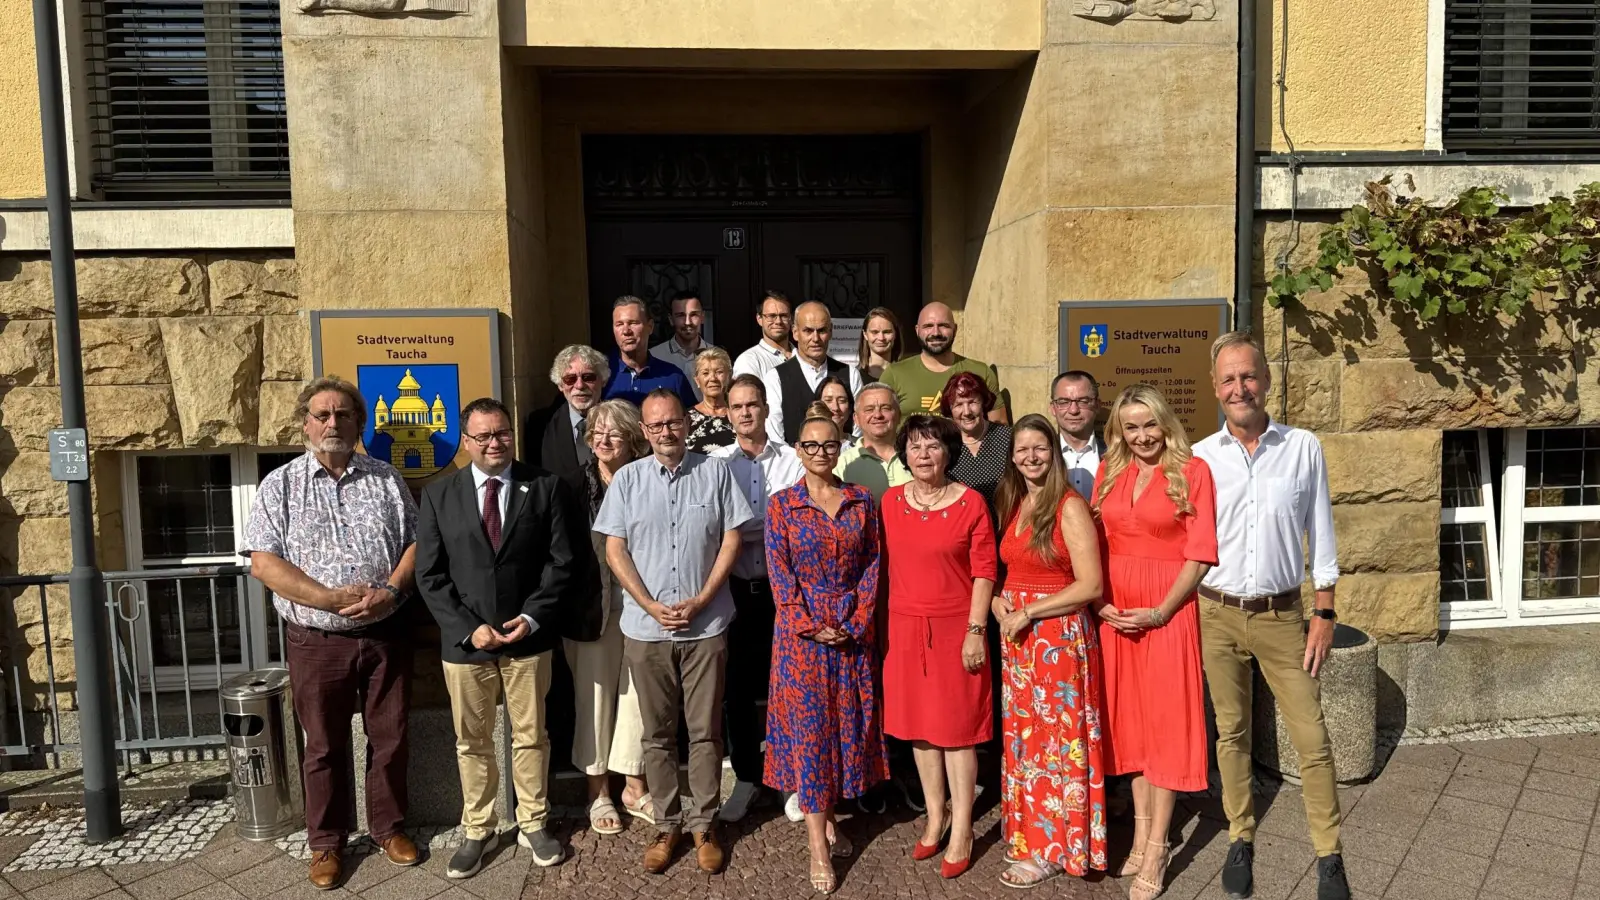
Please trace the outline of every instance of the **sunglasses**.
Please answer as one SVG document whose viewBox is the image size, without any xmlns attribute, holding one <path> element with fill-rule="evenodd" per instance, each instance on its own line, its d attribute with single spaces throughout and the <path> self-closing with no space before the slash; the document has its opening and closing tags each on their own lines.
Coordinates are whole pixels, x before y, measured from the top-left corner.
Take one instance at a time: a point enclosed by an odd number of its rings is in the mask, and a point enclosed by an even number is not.
<svg viewBox="0 0 1600 900">
<path fill-rule="evenodd" d="M 585 372 L 576 374 L 570 373 L 563 375 L 562 380 L 563 385 L 570 387 L 579 382 L 586 384 L 593 384 L 598 382 L 598 374 L 591 372 Z"/>
</svg>

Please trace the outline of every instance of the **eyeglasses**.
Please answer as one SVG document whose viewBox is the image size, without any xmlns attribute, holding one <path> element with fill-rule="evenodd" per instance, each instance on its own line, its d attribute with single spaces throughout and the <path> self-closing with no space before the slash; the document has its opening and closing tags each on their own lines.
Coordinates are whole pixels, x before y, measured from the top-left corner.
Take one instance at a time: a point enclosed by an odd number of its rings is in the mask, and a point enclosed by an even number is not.
<svg viewBox="0 0 1600 900">
<path fill-rule="evenodd" d="M 591 436 L 593 442 L 609 444 L 612 443 L 620 443 L 626 438 L 622 433 L 603 431 L 594 431 Z"/>
<path fill-rule="evenodd" d="M 583 372 L 581 373 L 568 373 L 562 376 L 562 385 L 570 387 L 579 382 L 586 384 L 594 384 L 599 381 L 597 373 L 591 372 Z"/>
<path fill-rule="evenodd" d="M 836 441 L 817 442 L 813 441 L 804 441 L 796 444 L 795 447 L 802 452 L 810 456 L 833 456 L 839 454 L 843 443 Z"/>
<path fill-rule="evenodd" d="M 647 434 L 658 435 L 670 429 L 675 431 L 684 429 L 685 423 L 685 419 L 681 418 L 677 418 L 666 421 L 653 423 L 644 423 L 643 428 Z"/>
<path fill-rule="evenodd" d="M 492 442 L 501 443 L 510 443 L 513 439 L 513 433 L 509 429 L 500 431 L 478 434 L 467 434 L 466 437 L 478 446 L 486 446 Z"/>
<path fill-rule="evenodd" d="M 357 417 L 357 413 L 352 410 L 342 410 L 324 411 L 311 414 L 311 418 L 320 423 L 325 424 L 331 419 L 335 419 L 340 422 L 350 422 L 355 421 Z"/>
<path fill-rule="evenodd" d="M 1055 398 L 1050 401 L 1050 405 L 1054 408 L 1089 408 L 1095 405 L 1098 399 L 1094 398 Z"/>
</svg>

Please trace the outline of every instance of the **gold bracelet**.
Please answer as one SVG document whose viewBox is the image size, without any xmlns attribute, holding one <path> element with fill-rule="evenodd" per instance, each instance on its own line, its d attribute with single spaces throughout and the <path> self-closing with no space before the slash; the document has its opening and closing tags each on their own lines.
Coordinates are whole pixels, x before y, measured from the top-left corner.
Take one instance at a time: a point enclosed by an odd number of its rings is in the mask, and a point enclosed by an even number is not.
<svg viewBox="0 0 1600 900">
<path fill-rule="evenodd" d="M 983 636 L 986 632 L 986 623 L 976 623 L 968 622 L 966 628 L 967 634 L 977 636 Z"/>
</svg>

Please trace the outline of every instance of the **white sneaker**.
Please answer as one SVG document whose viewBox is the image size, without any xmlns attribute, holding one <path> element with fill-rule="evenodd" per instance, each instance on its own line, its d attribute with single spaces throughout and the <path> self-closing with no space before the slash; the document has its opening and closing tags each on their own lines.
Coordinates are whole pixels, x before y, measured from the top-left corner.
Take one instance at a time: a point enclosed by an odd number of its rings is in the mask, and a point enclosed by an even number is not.
<svg viewBox="0 0 1600 900">
<path fill-rule="evenodd" d="M 719 818 L 725 822 L 738 822 L 746 816 L 750 805 L 757 793 L 757 785 L 749 782 L 737 781 L 728 798 L 723 804 L 719 813 Z"/>
<path fill-rule="evenodd" d="M 804 821 L 804 814 L 800 807 L 800 804 L 797 793 L 790 793 L 785 802 L 784 809 L 785 815 L 788 820 L 795 823 L 799 823 Z"/>
</svg>

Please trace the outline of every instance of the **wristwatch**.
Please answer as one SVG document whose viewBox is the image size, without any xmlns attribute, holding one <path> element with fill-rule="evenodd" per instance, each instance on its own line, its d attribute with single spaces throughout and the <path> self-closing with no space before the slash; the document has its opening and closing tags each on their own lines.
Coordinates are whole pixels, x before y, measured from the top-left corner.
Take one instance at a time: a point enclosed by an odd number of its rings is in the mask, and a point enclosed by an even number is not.
<svg viewBox="0 0 1600 900">
<path fill-rule="evenodd" d="M 397 602 L 402 599 L 402 593 L 396 586 L 387 583 L 380 586 L 385 590 L 389 592 Z"/>
<path fill-rule="evenodd" d="M 1316 608 L 1312 610 L 1312 614 L 1316 617 L 1332 622 L 1336 621 L 1337 616 L 1334 610 L 1330 608 Z"/>
</svg>

